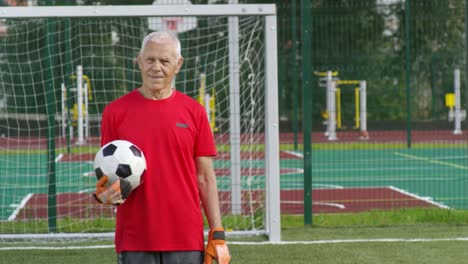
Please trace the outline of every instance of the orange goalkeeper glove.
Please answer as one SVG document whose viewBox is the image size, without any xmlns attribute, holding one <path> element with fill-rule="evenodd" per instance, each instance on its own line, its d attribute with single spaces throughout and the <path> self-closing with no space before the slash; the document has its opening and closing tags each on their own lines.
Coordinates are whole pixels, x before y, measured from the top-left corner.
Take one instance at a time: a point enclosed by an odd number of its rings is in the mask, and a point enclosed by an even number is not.
<svg viewBox="0 0 468 264">
<path fill-rule="evenodd" d="M 224 228 L 220 227 L 209 230 L 208 241 L 205 252 L 204 264 L 212 264 L 214 258 L 218 264 L 229 264 L 231 259 L 230 255 L 229 250 L 225 241 L 225 235 Z"/>
<path fill-rule="evenodd" d="M 118 180 L 109 186 L 105 186 L 108 181 L 108 176 L 105 175 L 100 178 L 96 184 L 96 189 L 93 195 L 95 199 L 99 202 L 103 204 L 110 205 L 119 205 L 123 203 L 128 196 L 131 190 L 131 187 L 128 182 L 124 181 Z"/>
</svg>

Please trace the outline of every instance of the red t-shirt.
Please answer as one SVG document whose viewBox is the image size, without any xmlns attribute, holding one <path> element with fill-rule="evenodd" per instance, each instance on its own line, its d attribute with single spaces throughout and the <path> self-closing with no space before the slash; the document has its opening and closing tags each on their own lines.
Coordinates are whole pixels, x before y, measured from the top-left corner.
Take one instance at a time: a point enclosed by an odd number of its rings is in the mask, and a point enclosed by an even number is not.
<svg viewBox="0 0 468 264">
<path fill-rule="evenodd" d="M 137 89 L 110 103 L 105 109 L 102 116 L 101 139 L 101 146 L 115 139 L 127 140 L 138 146 L 144 153 L 147 163 L 147 170 L 143 175 L 143 183 L 133 191 L 124 203 L 117 207 L 117 213 L 115 242 L 116 252 L 129 251 L 173 251 L 204 250 L 203 223 L 196 171 L 195 157 L 216 155 L 216 148 L 205 110 L 197 101 L 180 92 L 174 91 L 169 98 L 161 100 L 151 100 L 142 96 Z"/>
</svg>

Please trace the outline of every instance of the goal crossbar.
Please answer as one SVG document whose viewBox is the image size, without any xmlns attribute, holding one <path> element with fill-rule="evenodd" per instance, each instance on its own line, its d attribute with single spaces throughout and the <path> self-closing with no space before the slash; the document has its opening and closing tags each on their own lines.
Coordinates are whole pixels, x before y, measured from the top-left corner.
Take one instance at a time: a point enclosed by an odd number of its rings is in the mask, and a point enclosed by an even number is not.
<svg viewBox="0 0 468 264">
<path fill-rule="evenodd" d="M 259 15 L 265 16 L 268 15 L 276 15 L 276 7 L 272 4 L 251 4 L 229 5 L 225 4 L 223 5 L 133 5 L 111 6 L 40 6 L 18 7 L 4 7 L 0 8 L 0 18 L 44 18 L 83 17 L 117 17 L 158 16 L 162 17 L 167 16 L 234 16 Z"/>
</svg>

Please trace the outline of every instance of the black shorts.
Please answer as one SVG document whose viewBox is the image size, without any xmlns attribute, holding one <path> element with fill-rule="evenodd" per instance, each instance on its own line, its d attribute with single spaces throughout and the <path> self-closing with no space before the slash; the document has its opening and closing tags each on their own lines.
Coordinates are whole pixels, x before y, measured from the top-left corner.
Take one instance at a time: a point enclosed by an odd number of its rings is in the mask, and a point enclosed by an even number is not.
<svg viewBox="0 0 468 264">
<path fill-rule="evenodd" d="M 175 251 L 173 252 L 123 252 L 118 255 L 118 264 L 176 264 L 203 264 L 204 256 L 204 251 Z"/>
</svg>

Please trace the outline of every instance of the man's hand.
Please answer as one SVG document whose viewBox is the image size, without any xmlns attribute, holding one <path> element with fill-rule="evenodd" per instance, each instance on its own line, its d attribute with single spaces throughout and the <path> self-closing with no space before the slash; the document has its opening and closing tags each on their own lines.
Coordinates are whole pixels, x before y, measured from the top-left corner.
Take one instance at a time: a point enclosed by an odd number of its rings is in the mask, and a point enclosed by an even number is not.
<svg viewBox="0 0 468 264">
<path fill-rule="evenodd" d="M 96 189 L 94 194 L 93 195 L 95 199 L 99 202 L 103 204 L 110 205 L 118 205 L 123 203 L 124 201 L 121 192 L 120 180 L 115 181 L 113 184 L 107 187 L 105 186 L 108 181 L 108 176 L 104 175 L 99 180 L 96 184 Z"/>
<path fill-rule="evenodd" d="M 205 252 L 204 264 L 212 264 L 214 258 L 218 264 L 229 264 L 231 259 L 230 255 L 229 250 L 225 241 L 225 236 L 224 229 L 221 227 L 209 230 L 208 241 Z"/>
</svg>

